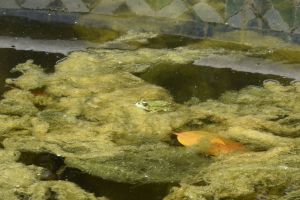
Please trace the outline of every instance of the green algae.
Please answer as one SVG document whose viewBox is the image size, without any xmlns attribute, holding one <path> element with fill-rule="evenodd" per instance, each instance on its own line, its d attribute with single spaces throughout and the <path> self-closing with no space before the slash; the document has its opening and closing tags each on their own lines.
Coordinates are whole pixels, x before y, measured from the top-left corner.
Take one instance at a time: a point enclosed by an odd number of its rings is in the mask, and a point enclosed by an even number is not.
<svg viewBox="0 0 300 200">
<path fill-rule="evenodd" d="M 18 156 L 18 152 L 4 150 L 0 150 L 0 158 L 1 162 L 0 166 L 1 172 L 0 182 L 1 184 L 0 189 L 0 193 L 3 199 L 11 199 L 13 200 L 18 199 L 16 195 L 15 194 L 24 190 L 32 184 L 36 182 L 37 181 L 38 171 L 41 171 L 37 167 L 33 167 L 29 168 L 22 164 L 14 162 L 17 160 Z"/>
<path fill-rule="evenodd" d="M 195 105 L 191 106 L 195 112 L 203 113 L 209 113 L 213 123 L 208 124 L 202 123 L 200 128 L 216 132 L 223 136 L 246 144 L 248 148 L 258 152 L 244 153 L 240 155 L 230 155 L 218 159 L 212 164 L 200 172 L 199 175 L 183 181 L 181 187 L 175 188 L 171 194 L 165 198 L 166 200 L 177 199 L 221 199 L 225 198 L 236 199 L 255 199 L 260 197 L 267 199 L 289 199 L 291 195 L 299 197 L 299 178 L 300 171 L 299 164 L 300 156 L 298 147 L 300 143 L 299 136 L 299 115 L 300 111 L 299 106 L 300 99 L 299 92 L 299 84 L 287 86 L 283 86 L 276 82 L 272 81 L 266 81 L 263 87 L 248 87 L 238 92 L 227 92 L 218 100 L 212 100 L 204 102 L 195 102 Z"/>
<path fill-rule="evenodd" d="M 271 53 L 265 56 L 267 58 L 277 61 L 284 61 L 291 64 L 296 63 L 300 63 L 300 58 L 299 60 L 300 52 L 297 48 L 297 50 L 289 48 L 284 48 L 282 49 L 277 49 L 275 50 Z"/>
<path fill-rule="evenodd" d="M 110 180 L 121 182 L 134 184 L 141 183 L 145 184 L 148 183 L 176 183 L 188 175 L 196 174 L 197 171 L 210 163 L 210 158 L 200 157 L 192 151 L 179 147 L 176 148 L 161 144 L 151 144 L 153 145 L 131 146 L 122 146 L 123 153 L 116 156 L 104 159 L 100 157 L 91 159 L 77 159 L 67 158 L 65 162 L 68 166 L 78 168 L 91 174 Z"/>
<path fill-rule="evenodd" d="M 12 128 L 8 127 L 3 133 L 6 138 L 3 142 L 6 149 L 16 149 L 20 151 L 47 152 L 65 157 L 68 165 L 101 177 L 119 182 L 143 183 L 162 182 L 177 182 L 189 173 L 183 173 L 187 171 L 194 172 L 204 163 L 202 158 L 195 153 L 170 147 L 158 148 L 153 148 L 152 159 L 141 163 L 143 157 L 149 156 L 146 149 L 138 153 L 139 145 L 154 144 L 169 140 L 172 130 L 185 124 L 189 117 L 189 109 L 175 104 L 168 92 L 162 88 L 145 82 L 125 70 L 131 71 L 132 62 L 144 65 L 154 58 L 149 49 L 142 49 L 138 51 L 141 56 L 133 60 L 132 54 L 136 54 L 138 52 L 113 50 L 94 50 L 89 53 L 85 52 L 75 52 L 67 59 L 57 64 L 55 73 L 49 74 L 44 73 L 40 67 L 29 62 L 18 66 L 14 69 L 24 74 L 19 79 L 8 79 L 7 83 L 14 85 L 21 89 L 14 89 L 5 94 L 5 100 L 16 98 L 22 106 L 30 103 L 34 106 L 34 112 L 28 113 L 24 119 L 22 113 L 18 113 L 19 117 L 26 122 L 22 130 L 22 137 Z M 148 112 L 136 106 L 136 103 L 143 99 L 149 101 L 163 101 L 168 104 L 174 104 L 174 109 L 169 112 L 159 113 Z M 191 59 L 178 58 L 172 54 L 178 55 L 182 53 L 194 55 L 195 51 L 184 52 L 179 49 L 178 51 L 168 50 L 159 50 L 157 54 L 166 53 L 164 59 L 169 59 L 175 62 L 186 62 Z M 137 169 L 144 169 L 149 175 L 148 179 L 142 178 Z M 125 172 L 120 174 L 116 167 L 121 163 L 126 163 L 120 167 Z M 15 111 L 11 110 L 2 114 L 16 115 Z M 166 171 L 175 173 L 172 175 L 162 176 Z M 121 145 L 130 145 L 131 151 Z M 189 160 L 194 160 L 195 164 L 189 165 Z M 166 155 L 161 155 L 160 151 L 165 151 Z M 174 167 L 181 163 L 182 168 Z M 31 82 L 30 76 L 37 81 Z M 133 158 L 132 162 L 124 157 Z M 135 167 L 131 166 L 131 162 L 137 165 Z M 159 161 L 165 159 L 160 165 Z M 170 170 L 171 166 L 175 171 Z M 103 61 L 108 63 L 103 65 Z"/>
<path fill-rule="evenodd" d="M 23 199 L 27 199 L 46 200 L 52 197 L 58 200 L 72 199 L 81 200 L 104 200 L 105 198 L 100 197 L 96 198 L 93 194 L 85 192 L 77 186 L 75 184 L 63 181 L 41 181 L 40 179 L 43 169 L 40 167 L 32 166 L 26 166 L 20 163 L 15 162 L 19 158 L 19 153 L 14 151 L 4 150 L 0 150 L 0 168 L 1 172 L 0 181 L 0 193 L 2 199 L 16 200 Z"/>
<path fill-rule="evenodd" d="M 267 152 L 246 153 L 239 155 L 230 156 L 221 160 L 217 161 L 199 173 L 199 175 L 183 182 L 181 187 L 174 190 L 165 200 L 178 199 L 223 199 L 227 198 L 234 199 L 256 199 L 260 197 L 267 199 L 289 199 L 290 193 L 289 188 L 294 186 L 293 195 L 299 196 L 299 181 L 300 177 L 299 158 L 299 149 L 295 149 L 287 147 L 279 147 Z"/>
<path fill-rule="evenodd" d="M 299 91 L 299 84 L 289 85 L 291 86 L 285 86 L 273 81 L 266 81 L 263 87 L 255 87 L 251 86 L 243 89 L 239 92 L 227 92 L 217 101 L 208 101 L 195 106 L 194 109 L 198 108 L 203 112 L 205 109 L 211 113 L 222 113 L 222 117 L 220 114 L 216 114 L 216 115 L 225 119 L 223 123 L 229 123 L 232 127 L 235 123 L 239 127 L 255 129 L 254 130 L 270 132 L 274 135 L 289 137 L 299 137 L 299 132 L 300 128 L 298 122 L 300 109 L 299 104 L 300 100 Z"/>
<path fill-rule="evenodd" d="M 107 198 L 101 197 L 96 197 L 92 194 L 84 191 L 73 183 L 62 181 L 48 181 L 46 182 L 40 182 L 35 184 L 30 187 L 29 191 L 32 195 L 31 196 L 32 199 L 41 200 L 52 198 L 60 200 L 70 199 L 79 200 L 107 200 Z"/>
<path fill-rule="evenodd" d="M 103 43 L 108 41 L 113 40 L 119 37 L 119 33 L 115 31 L 107 29 L 99 29 L 91 27 L 89 28 L 79 25 L 75 25 L 71 28 L 73 28 L 79 38 L 85 41 L 88 41 L 98 43 Z"/>
<path fill-rule="evenodd" d="M 268 59 L 275 61 L 278 61 L 286 63 L 300 63 L 299 58 L 299 46 L 291 43 L 288 43 L 283 40 L 279 38 L 260 34 L 256 32 L 252 31 L 233 31 L 226 33 L 218 34 L 214 35 L 212 39 L 205 40 L 192 44 L 191 43 L 191 47 L 202 48 L 222 48 L 227 50 L 225 54 L 229 51 L 246 52 L 250 56 Z"/>
<path fill-rule="evenodd" d="M 258 195 L 265 195 L 283 199 L 298 195 L 299 169 L 299 146 L 300 95 L 299 82 L 285 86 L 273 81 L 266 81 L 262 87 L 249 86 L 238 91 L 226 91 L 219 99 L 203 101 L 193 99 L 185 104 L 177 104 L 167 90 L 147 82 L 133 75 L 147 69 L 156 64 L 173 63 L 183 66 L 211 53 L 221 53 L 225 50 L 215 49 L 198 49 L 194 46 L 180 47 L 172 49 L 151 49 L 140 46 L 134 49 L 115 49 L 109 47 L 122 45 L 122 41 L 133 41 L 137 39 L 139 43 L 147 44 L 147 37 L 128 39 L 120 38 L 114 42 L 105 43 L 102 49 L 92 49 L 86 52 L 74 52 L 55 66 L 55 72 L 48 74 L 44 72 L 40 66 L 35 65 L 30 61 L 14 68 L 23 74 L 16 79 L 8 79 L 7 83 L 14 88 L 4 94 L 4 98 L 0 102 L 0 136 L 3 140 L 4 151 L 17 152 L 47 152 L 63 157 L 67 166 L 78 169 L 89 174 L 117 182 L 137 184 L 166 183 L 182 183 L 165 199 L 219 199 L 223 198 L 248 199 Z M 216 133 L 226 138 L 235 140 L 245 145 L 249 152 L 212 158 L 205 157 L 192 149 L 172 145 L 171 137 L 174 131 L 204 130 Z M 49 193 L 63 200 L 79 190 L 78 199 L 96 198 L 67 182 L 40 182 L 38 177 L 31 180 L 29 188 L 26 184 L 20 194 L 32 196 L 37 199 L 45 199 Z M 164 112 L 149 112 L 136 106 L 141 100 L 148 101 L 162 101 L 174 105 L 174 109 Z M 60 187 L 69 187 L 71 192 L 61 190 Z M 26 170 L 30 167 L 17 163 Z M 10 165 L 16 164 L 12 159 Z M 2 191 L 8 194 L 7 188 Z"/>
</svg>

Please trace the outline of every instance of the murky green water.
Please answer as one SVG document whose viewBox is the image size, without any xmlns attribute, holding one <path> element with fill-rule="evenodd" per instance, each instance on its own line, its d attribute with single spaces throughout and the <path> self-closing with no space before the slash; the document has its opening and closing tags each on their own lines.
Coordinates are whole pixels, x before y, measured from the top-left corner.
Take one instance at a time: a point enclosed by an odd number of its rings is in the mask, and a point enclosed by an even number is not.
<svg viewBox="0 0 300 200">
<path fill-rule="evenodd" d="M 4 48 L 0 50 L 0 93 L 5 92 L 0 103 L 0 168 L 5 175 L 0 178 L 1 185 L 0 192 L 7 199 L 61 199 L 162 200 L 257 199 L 298 199 L 300 194 L 300 156 L 299 151 L 300 123 L 300 87 L 297 81 L 299 72 L 298 49 L 273 49 L 229 42 L 142 33 L 120 33 L 110 30 L 95 30 L 57 24 L 44 24 L 16 19 L 1 18 L 0 23 L 7 28 L 0 31 L 1 36 L 38 38 L 44 40 L 82 40 L 97 43 L 98 49 L 70 53 L 68 56 L 43 50 L 46 46 L 36 46 L 36 51 L 19 50 Z M 185 132 L 204 137 L 204 141 L 190 146 L 191 138 L 180 139 L 174 133 Z M 8 72 L 15 66 L 30 59 L 34 61 L 17 66 L 14 73 Z M 243 151 L 234 151 L 238 146 Z M 221 64 L 216 58 L 225 60 Z M 254 62 L 255 68 L 250 67 Z"/>
<path fill-rule="evenodd" d="M 220 95 L 227 91 L 234 90 L 238 90 L 250 85 L 257 86 L 262 86 L 264 81 L 269 79 L 276 80 L 286 85 L 290 83 L 292 79 L 282 77 L 274 75 L 267 75 L 256 73 L 241 72 L 228 69 L 219 69 L 211 67 L 197 66 L 192 64 L 180 65 L 165 63 L 154 66 L 138 76 L 151 83 L 156 84 L 165 88 L 169 91 L 174 98 L 176 102 L 181 103 L 188 101 L 191 97 L 195 97 L 202 101 L 209 99 L 216 99 L 220 97 Z"/>
</svg>

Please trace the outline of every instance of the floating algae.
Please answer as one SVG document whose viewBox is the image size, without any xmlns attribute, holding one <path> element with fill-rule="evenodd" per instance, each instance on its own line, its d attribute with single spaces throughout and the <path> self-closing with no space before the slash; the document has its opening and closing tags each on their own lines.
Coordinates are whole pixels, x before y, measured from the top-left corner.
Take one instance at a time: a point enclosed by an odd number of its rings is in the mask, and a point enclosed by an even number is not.
<svg viewBox="0 0 300 200">
<path fill-rule="evenodd" d="M 218 160 L 207 168 L 200 172 L 197 176 L 185 181 L 183 181 L 181 187 L 173 189 L 173 191 L 165 200 L 189 199 L 193 200 L 206 199 L 250 199 L 298 199 L 300 195 L 299 191 L 300 187 L 299 183 L 300 177 L 300 162 L 299 149 L 294 149 L 287 147 L 279 147 L 267 152 L 245 153 L 241 155 L 236 155 L 228 157 L 222 160 Z M 294 198 L 289 197 L 295 194 Z"/>
<path fill-rule="evenodd" d="M 116 156 L 104 159 L 100 157 L 89 159 L 66 159 L 65 163 L 69 166 L 78 168 L 84 171 L 87 171 L 92 174 L 107 179 L 115 180 L 119 182 L 133 183 L 177 183 L 188 174 L 194 174 L 201 168 L 211 162 L 206 158 L 199 158 L 199 156 L 192 151 L 182 148 L 171 148 L 165 145 L 157 145 L 143 145 L 139 147 L 128 146 L 123 148 L 123 153 Z"/>
<path fill-rule="evenodd" d="M 41 182 L 40 177 L 43 169 L 39 167 L 33 166 L 26 166 L 20 163 L 14 162 L 18 159 L 19 155 L 17 152 L 5 150 L 0 150 L 0 160 L 1 162 L 0 167 L 1 171 L 0 184 L 1 184 L 0 189 L 1 199 L 17 200 L 22 199 L 28 199 L 43 200 L 53 198 L 60 200 L 70 199 L 79 200 L 106 200 L 100 197 L 96 198 L 93 194 L 88 193 L 84 191 L 77 186 L 75 184 L 63 181 L 45 181 Z"/>
<path fill-rule="evenodd" d="M 47 75 L 39 66 L 34 65 L 31 61 L 18 66 L 14 69 L 24 74 L 16 79 L 8 79 L 7 83 L 17 87 L 4 94 L 2 102 L 3 130 L 1 134 L 5 137 L 3 144 L 7 149 L 30 152 L 47 152 L 64 157 L 67 166 L 77 168 L 94 175 L 118 182 L 141 183 L 149 183 L 178 182 L 189 174 L 196 174 L 198 169 L 209 164 L 209 159 L 181 147 L 173 147 L 163 143 L 169 140 L 172 130 L 180 127 L 189 121 L 190 117 L 189 108 L 173 102 L 172 98 L 166 90 L 160 87 L 148 83 L 128 72 L 135 72 L 134 64 L 144 66 L 163 59 L 168 59 L 173 62 L 192 62 L 191 56 L 196 56 L 196 51 L 170 50 L 157 50 L 154 54 L 148 49 L 143 49 L 137 51 L 105 50 L 91 50 L 91 52 L 74 52 L 68 58 L 57 64 L 55 72 Z M 148 102 L 164 102 L 168 105 L 173 105 L 174 109 L 159 108 L 165 112 L 149 112 L 136 106 L 142 99 Z M 175 55 L 190 55 L 186 60 Z M 153 59 L 153 56 L 164 54 L 163 58 Z M 133 57 L 137 53 L 141 56 Z M 20 109 L 13 108 L 18 105 Z"/>
<path fill-rule="evenodd" d="M 216 123 L 205 125 L 204 123 L 201 128 L 217 131 L 225 137 L 231 138 L 246 144 L 255 151 L 262 151 L 260 152 L 245 152 L 239 155 L 231 155 L 216 159 L 215 162 L 208 167 L 200 171 L 198 175 L 183 181 L 181 187 L 174 188 L 173 192 L 164 200 L 181 199 L 244 199 L 300 199 L 300 156 L 298 147 L 300 143 L 299 135 L 300 129 L 299 123 L 300 101 L 299 84 L 284 86 L 272 81 L 266 81 L 263 88 L 257 87 L 249 87 L 244 89 L 239 92 L 227 92 L 218 100 L 199 103 L 191 107 L 197 112 L 203 113 L 209 113 L 211 119 Z"/>
<path fill-rule="evenodd" d="M 239 91 L 226 92 L 218 100 L 197 101 L 193 99 L 185 104 L 177 104 L 166 89 L 149 83 L 133 75 L 159 63 L 167 63 L 187 64 L 214 51 L 213 49 L 203 50 L 188 47 L 180 47 L 172 49 L 151 49 L 139 47 L 134 50 L 128 49 L 124 50 L 109 48 L 115 42 L 111 42 L 101 49 L 84 52 L 74 52 L 55 66 L 55 72 L 47 74 L 38 66 L 29 61 L 16 67 L 15 70 L 23 73 L 19 78 L 6 80 L 14 88 L 5 93 L 0 103 L 0 134 L 5 152 L 22 152 L 51 153 L 64 158 L 64 164 L 68 167 L 75 168 L 92 175 L 111 181 L 134 184 L 171 183 L 181 183 L 164 199 L 252 199 L 262 195 L 270 199 L 291 199 L 299 196 L 300 168 L 299 140 L 300 102 L 300 85 L 296 82 L 286 86 L 267 80 L 262 87 L 249 86 Z M 224 155 L 214 158 L 207 157 L 191 148 L 173 145 L 171 137 L 174 132 L 198 130 L 216 133 L 224 138 L 236 141 L 246 146 L 249 152 Z M 85 192 L 69 182 L 49 181 L 40 182 L 39 177 L 33 176 L 20 194 L 37 199 L 55 198 L 60 199 L 77 199 L 67 196 L 78 193 L 77 198 L 96 199 L 93 195 Z M 160 112 L 150 112 L 135 105 L 140 101 L 149 102 L 163 102 L 167 106 L 172 105 L 172 109 L 159 107 Z M 10 159 L 9 166 L 17 165 L 34 174 L 43 168 L 34 166 L 25 166 Z M 4 185 L 8 180 L 0 175 L 0 182 Z M 3 188 L 3 194 L 16 195 L 9 193 L 9 188 Z M 60 190 L 66 186 L 71 190 Z M 0 165 L 7 169 L 7 164 Z"/>
</svg>

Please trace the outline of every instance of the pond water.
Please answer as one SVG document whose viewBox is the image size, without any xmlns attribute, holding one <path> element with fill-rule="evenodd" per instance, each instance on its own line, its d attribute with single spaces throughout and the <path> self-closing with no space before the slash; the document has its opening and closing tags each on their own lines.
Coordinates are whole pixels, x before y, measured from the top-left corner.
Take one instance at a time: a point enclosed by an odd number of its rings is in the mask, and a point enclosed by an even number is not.
<svg viewBox="0 0 300 200">
<path fill-rule="evenodd" d="M 96 29 L 52 23 L 47 24 L 16 18 L 2 18 L 0 24 L 6 29 L 1 29 L 0 36 L 5 41 L 0 48 L 0 92 L 2 96 L 0 103 L 0 168 L 5 176 L 0 176 L 0 193 L 7 199 L 60 199 L 163 200 L 190 200 L 231 199 L 241 200 L 264 199 L 300 199 L 300 83 L 300 52 L 296 46 L 284 48 L 269 48 L 233 42 L 134 32 L 122 33 L 107 29 Z"/>
</svg>

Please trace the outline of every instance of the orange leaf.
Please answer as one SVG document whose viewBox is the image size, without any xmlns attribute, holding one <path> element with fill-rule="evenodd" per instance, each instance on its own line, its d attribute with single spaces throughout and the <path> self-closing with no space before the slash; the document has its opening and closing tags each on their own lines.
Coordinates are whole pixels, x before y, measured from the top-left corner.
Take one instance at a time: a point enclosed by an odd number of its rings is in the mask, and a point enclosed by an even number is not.
<svg viewBox="0 0 300 200">
<path fill-rule="evenodd" d="M 182 144 L 185 146 L 191 146 L 197 144 L 201 139 L 202 137 L 203 139 L 203 135 L 199 134 L 196 132 L 191 131 L 189 132 L 175 133 L 176 136 L 177 134 L 177 140 Z"/>
<path fill-rule="evenodd" d="M 196 146 L 202 152 L 209 155 L 213 155 L 215 156 L 239 151 L 240 152 L 245 151 L 245 149 L 243 145 L 237 142 L 223 138 L 213 133 L 208 132 L 204 131 L 187 131 L 189 132 L 175 133 L 176 136 L 177 134 L 177 140 L 183 145 L 188 147 L 191 146 Z"/>
</svg>

